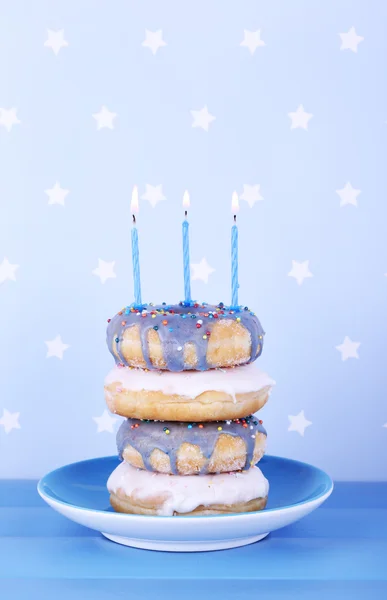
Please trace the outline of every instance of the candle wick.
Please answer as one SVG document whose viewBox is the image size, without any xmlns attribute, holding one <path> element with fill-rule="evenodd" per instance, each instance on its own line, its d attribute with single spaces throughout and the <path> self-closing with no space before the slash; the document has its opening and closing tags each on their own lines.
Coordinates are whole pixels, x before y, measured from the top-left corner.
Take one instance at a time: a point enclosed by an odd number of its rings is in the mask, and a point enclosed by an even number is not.
<svg viewBox="0 0 387 600">
<path fill-rule="evenodd" d="M 236 214 L 234 214 L 233 220 L 234 218 L 234 223 L 236 223 Z"/>
<path fill-rule="evenodd" d="M 186 209 L 184 213 L 185 217 L 186 219 L 187 217 L 187 211 Z"/>
<path fill-rule="evenodd" d="M 133 221 L 133 225 L 136 225 L 136 218 L 134 214 L 132 216 Z"/>
</svg>

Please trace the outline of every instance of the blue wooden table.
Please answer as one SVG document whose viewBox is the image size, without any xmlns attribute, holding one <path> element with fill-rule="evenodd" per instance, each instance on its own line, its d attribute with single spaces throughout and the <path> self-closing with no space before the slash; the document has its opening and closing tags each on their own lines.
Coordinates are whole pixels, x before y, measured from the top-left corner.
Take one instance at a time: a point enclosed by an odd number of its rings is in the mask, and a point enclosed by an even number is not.
<svg viewBox="0 0 387 600">
<path fill-rule="evenodd" d="M 299 522 L 272 534 L 263 541 L 253 545 L 225 551 L 189 554 L 161 553 L 123 547 L 110 542 L 97 533 L 70 522 L 45 505 L 36 492 L 36 481 L 0 481 L 0 600 L 34 599 L 107 600 L 112 598 L 139 599 L 200 599 L 214 598 L 221 600 L 296 598 L 301 600 L 319 598 L 337 598 L 341 600 L 359 598 L 387 600 L 387 483 L 338 483 L 330 499 L 318 510 Z"/>
</svg>

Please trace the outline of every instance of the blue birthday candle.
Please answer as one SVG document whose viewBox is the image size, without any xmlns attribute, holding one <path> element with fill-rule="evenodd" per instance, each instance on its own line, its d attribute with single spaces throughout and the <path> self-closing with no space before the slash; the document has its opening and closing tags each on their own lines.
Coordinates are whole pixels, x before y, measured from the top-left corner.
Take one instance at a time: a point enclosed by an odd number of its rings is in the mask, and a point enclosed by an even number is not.
<svg viewBox="0 0 387 600">
<path fill-rule="evenodd" d="M 184 277 L 184 288 L 185 302 L 190 303 L 191 301 L 190 270 L 189 238 L 189 223 L 187 217 L 187 210 L 190 205 L 189 196 L 188 192 L 186 190 L 183 197 L 183 206 L 185 209 L 185 217 L 182 226 L 183 248 L 183 255 Z"/>
<path fill-rule="evenodd" d="M 232 211 L 234 220 L 234 224 L 231 230 L 231 281 L 232 293 L 231 304 L 234 308 L 238 306 L 238 290 L 239 286 L 238 277 L 238 228 L 236 224 L 236 214 L 239 210 L 239 203 L 238 196 L 235 191 L 232 196 Z"/>
<path fill-rule="evenodd" d="M 139 208 L 138 199 L 138 193 L 137 186 L 134 186 L 132 194 L 131 207 L 132 216 L 133 222 L 131 235 L 132 247 L 133 280 L 134 282 L 134 292 L 135 304 L 139 306 L 142 304 L 141 295 L 140 267 L 139 258 L 138 232 L 136 224 L 136 218 L 135 213 L 138 213 Z"/>
</svg>

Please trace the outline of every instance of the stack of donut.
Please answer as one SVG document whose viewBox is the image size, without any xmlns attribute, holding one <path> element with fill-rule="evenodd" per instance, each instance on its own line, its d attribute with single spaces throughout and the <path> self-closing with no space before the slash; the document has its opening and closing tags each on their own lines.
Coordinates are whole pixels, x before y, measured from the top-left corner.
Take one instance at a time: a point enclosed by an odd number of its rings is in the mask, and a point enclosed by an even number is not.
<svg viewBox="0 0 387 600">
<path fill-rule="evenodd" d="M 246 307 L 236 307 L 191 303 L 148 305 L 125 307 L 110 321 L 107 330 L 107 344 L 117 363 L 105 379 L 105 397 L 109 410 L 126 418 L 117 433 L 117 449 L 122 462 L 111 475 L 107 484 L 113 508 L 118 512 L 152 515 L 197 515 L 233 513 L 260 510 L 266 506 L 269 484 L 256 464 L 265 453 L 266 433 L 261 421 L 254 414 L 267 402 L 273 383 L 268 375 L 252 364 L 262 351 L 264 332 L 255 314 Z"/>
</svg>

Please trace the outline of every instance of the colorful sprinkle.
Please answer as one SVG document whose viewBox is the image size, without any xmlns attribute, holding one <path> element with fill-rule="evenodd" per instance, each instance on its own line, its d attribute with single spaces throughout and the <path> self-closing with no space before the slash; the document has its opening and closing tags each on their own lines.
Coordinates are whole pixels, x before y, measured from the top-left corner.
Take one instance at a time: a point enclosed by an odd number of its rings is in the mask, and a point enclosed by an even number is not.
<svg viewBox="0 0 387 600">
<path fill-rule="evenodd" d="M 217 429 L 219 430 L 217 431 L 222 431 L 222 427 L 220 426 L 219 425 Z"/>
<path fill-rule="evenodd" d="M 163 320 L 162 323 L 165 327 L 168 323 L 168 321 L 167 320 Z"/>
<path fill-rule="evenodd" d="M 193 425 L 192 427 L 192 424 L 188 424 L 187 428 L 190 429 L 192 429 Z"/>
<path fill-rule="evenodd" d="M 115 339 L 116 344 L 117 343 L 119 342 L 119 338 L 117 336 Z"/>
<path fill-rule="evenodd" d="M 152 328 L 156 331 L 158 330 L 158 326 L 156 325 Z"/>
<path fill-rule="evenodd" d="M 204 340 L 206 340 L 208 336 L 206 335 L 204 335 L 202 336 Z"/>
<path fill-rule="evenodd" d="M 239 318 L 238 316 L 236 319 L 237 322 L 240 322 L 241 320 L 240 316 Z"/>
<path fill-rule="evenodd" d="M 204 426 L 203 424 L 199 424 L 198 426 L 201 430 L 202 428 L 203 430 Z"/>
</svg>

